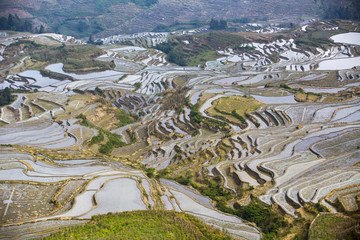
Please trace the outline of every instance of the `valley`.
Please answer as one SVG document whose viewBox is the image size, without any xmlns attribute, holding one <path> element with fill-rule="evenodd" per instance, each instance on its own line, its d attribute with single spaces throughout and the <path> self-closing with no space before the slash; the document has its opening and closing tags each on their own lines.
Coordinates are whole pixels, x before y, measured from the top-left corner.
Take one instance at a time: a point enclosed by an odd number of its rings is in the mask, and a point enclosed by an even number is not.
<svg viewBox="0 0 360 240">
<path fill-rule="evenodd" d="M 0 107 L 0 239 L 20 239 L 46 236 L 62 227 L 79 226 L 94 221 L 94 215 L 142 210 L 146 216 L 153 209 L 155 214 L 167 210 L 190 215 L 236 239 L 308 239 L 317 239 L 322 233 L 318 231 L 332 217 L 350 231 L 330 233 L 340 237 L 358 236 L 360 186 L 360 61 L 360 22 L 345 20 L 318 20 L 293 29 L 261 27 L 243 32 L 233 32 L 191 30 L 180 33 L 150 33 L 102 38 L 100 45 L 87 44 L 80 40 L 58 34 L 36 34 L 12 32 L 0 36 L 0 91 L 9 88 L 13 97 L 11 103 Z"/>
</svg>

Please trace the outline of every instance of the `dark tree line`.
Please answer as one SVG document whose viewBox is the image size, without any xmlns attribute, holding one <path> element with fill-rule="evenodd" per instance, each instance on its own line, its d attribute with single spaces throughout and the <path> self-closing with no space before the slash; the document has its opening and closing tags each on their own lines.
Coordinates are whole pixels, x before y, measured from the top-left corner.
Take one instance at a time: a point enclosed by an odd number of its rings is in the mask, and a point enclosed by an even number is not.
<svg viewBox="0 0 360 240">
<path fill-rule="evenodd" d="M 33 29 L 33 25 L 31 20 L 20 18 L 16 15 L 8 14 L 10 15 L 6 18 L 7 17 L 0 17 L 0 30 L 7 30 L 23 32 L 31 32 L 44 33 L 45 31 L 44 25 L 43 27 L 41 24 L 40 28 Z"/>
<path fill-rule="evenodd" d="M 337 18 L 342 19 L 360 20 L 360 0 L 345 0 L 341 1 L 337 0 L 315 0 L 315 2 L 316 2 L 320 5 L 324 12 L 324 18 L 329 19 Z"/>
<path fill-rule="evenodd" d="M 219 20 L 213 19 L 210 21 L 210 29 L 215 30 L 223 30 L 227 28 L 227 21 L 223 20 Z"/>
</svg>

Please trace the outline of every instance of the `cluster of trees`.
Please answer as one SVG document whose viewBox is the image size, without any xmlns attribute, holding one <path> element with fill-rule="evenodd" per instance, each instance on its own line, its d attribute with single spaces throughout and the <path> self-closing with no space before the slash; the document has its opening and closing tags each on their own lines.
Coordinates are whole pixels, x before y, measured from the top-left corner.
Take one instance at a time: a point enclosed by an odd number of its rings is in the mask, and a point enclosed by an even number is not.
<svg viewBox="0 0 360 240">
<path fill-rule="evenodd" d="M 40 28 L 35 28 L 34 30 L 33 25 L 31 20 L 20 18 L 16 15 L 8 14 L 10 15 L 6 18 L 7 17 L 1 17 L 0 20 L 0 30 L 7 30 L 25 32 L 31 32 L 44 33 L 45 31 L 44 25 L 43 27 L 41 24 Z"/>
<path fill-rule="evenodd" d="M 0 106 L 8 105 L 9 104 L 13 101 L 14 101 L 15 97 L 15 96 L 12 95 L 11 92 L 10 88 L 6 87 L 4 90 L 0 90 Z"/>
<path fill-rule="evenodd" d="M 339 4 L 339 0 L 315 0 L 322 8 L 324 11 L 324 17 L 328 19 L 334 18 L 345 19 L 360 20 L 360 1 L 358 0 L 342 0 Z"/>
<path fill-rule="evenodd" d="M 243 206 L 237 209 L 229 208 L 225 203 L 221 201 L 217 203 L 216 207 L 221 211 L 229 213 L 235 215 L 248 221 L 256 223 L 257 226 L 260 227 L 265 236 L 263 239 L 277 239 L 276 235 L 277 235 L 279 230 L 283 227 L 286 227 L 288 224 L 286 220 L 281 215 L 277 214 L 274 210 L 269 207 L 263 205 L 253 200 L 248 206 Z"/>
<path fill-rule="evenodd" d="M 223 30 L 227 28 L 227 21 L 223 20 L 219 20 L 213 19 L 210 21 L 210 29 L 215 30 Z"/>
<path fill-rule="evenodd" d="M 187 64 L 185 58 L 186 57 L 180 42 L 177 41 L 175 40 L 171 40 L 158 45 L 155 48 L 167 54 L 167 59 L 168 61 L 176 64 L 182 66 L 186 66 Z"/>
</svg>

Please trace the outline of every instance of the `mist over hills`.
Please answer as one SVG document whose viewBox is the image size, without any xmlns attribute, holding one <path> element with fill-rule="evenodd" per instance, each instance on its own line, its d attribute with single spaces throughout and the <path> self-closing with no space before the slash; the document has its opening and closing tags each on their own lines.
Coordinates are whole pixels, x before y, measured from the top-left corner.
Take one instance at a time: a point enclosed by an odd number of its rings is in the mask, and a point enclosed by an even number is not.
<svg viewBox="0 0 360 240">
<path fill-rule="evenodd" d="M 10 13 L 14 15 L 31 20 L 37 26 L 44 25 L 48 31 L 71 35 L 78 37 L 87 37 L 91 35 L 98 37 L 104 37 L 116 34 L 133 33 L 148 31 L 152 30 L 159 25 L 169 25 L 179 22 L 181 23 L 186 22 L 197 21 L 199 25 L 208 23 L 212 18 L 228 20 L 234 19 L 247 18 L 252 21 L 261 20 L 268 20 L 278 22 L 300 22 L 302 18 L 319 16 L 319 6 L 312 0 L 297 1 L 293 0 L 250 0 L 246 1 L 230 0 L 192 0 L 188 1 L 176 0 L 117 0 L 113 1 L 105 0 L 98 1 L 92 0 L 66 0 L 62 1 L 56 0 L 16 0 L 14 1 L 0 1 L 0 16 L 7 17 Z"/>
</svg>

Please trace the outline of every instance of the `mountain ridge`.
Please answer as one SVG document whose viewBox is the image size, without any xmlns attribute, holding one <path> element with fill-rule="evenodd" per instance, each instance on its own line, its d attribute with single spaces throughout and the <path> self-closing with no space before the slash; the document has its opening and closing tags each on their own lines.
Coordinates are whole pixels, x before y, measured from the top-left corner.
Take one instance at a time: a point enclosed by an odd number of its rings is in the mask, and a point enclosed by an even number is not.
<svg viewBox="0 0 360 240">
<path fill-rule="evenodd" d="M 243 17 L 247 17 L 253 20 L 268 20 L 278 22 L 293 22 L 300 21 L 304 17 L 317 17 L 319 13 L 319 9 L 315 2 L 311 0 L 299 1 L 292 0 L 288 1 L 282 0 L 259 0 L 241 1 L 231 0 L 227 1 L 223 0 L 214 0 L 210 1 L 200 0 L 183 1 L 179 0 L 142 1 L 138 0 L 96 1 L 89 0 L 83 1 L 66 0 L 61 3 L 59 1 L 39 0 L 21 0 L 11 2 L 0 2 L 0 15 L 5 17 L 10 13 L 29 18 L 38 24 L 42 24 L 47 26 L 48 30 L 68 35 L 73 35 L 77 37 L 87 37 L 91 35 L 98 37 L 104 37 L 119 34 L 144 32 L 153 30 L 159 24 L 166 25 L 170 25 L 176 22 L 186 22 L 197 20 L 204 22 L 209 22 L 212 18 L 221 19 L 234 19 Z M 291 8 L 291 13 L 287 10 Z"/>
</svg>

